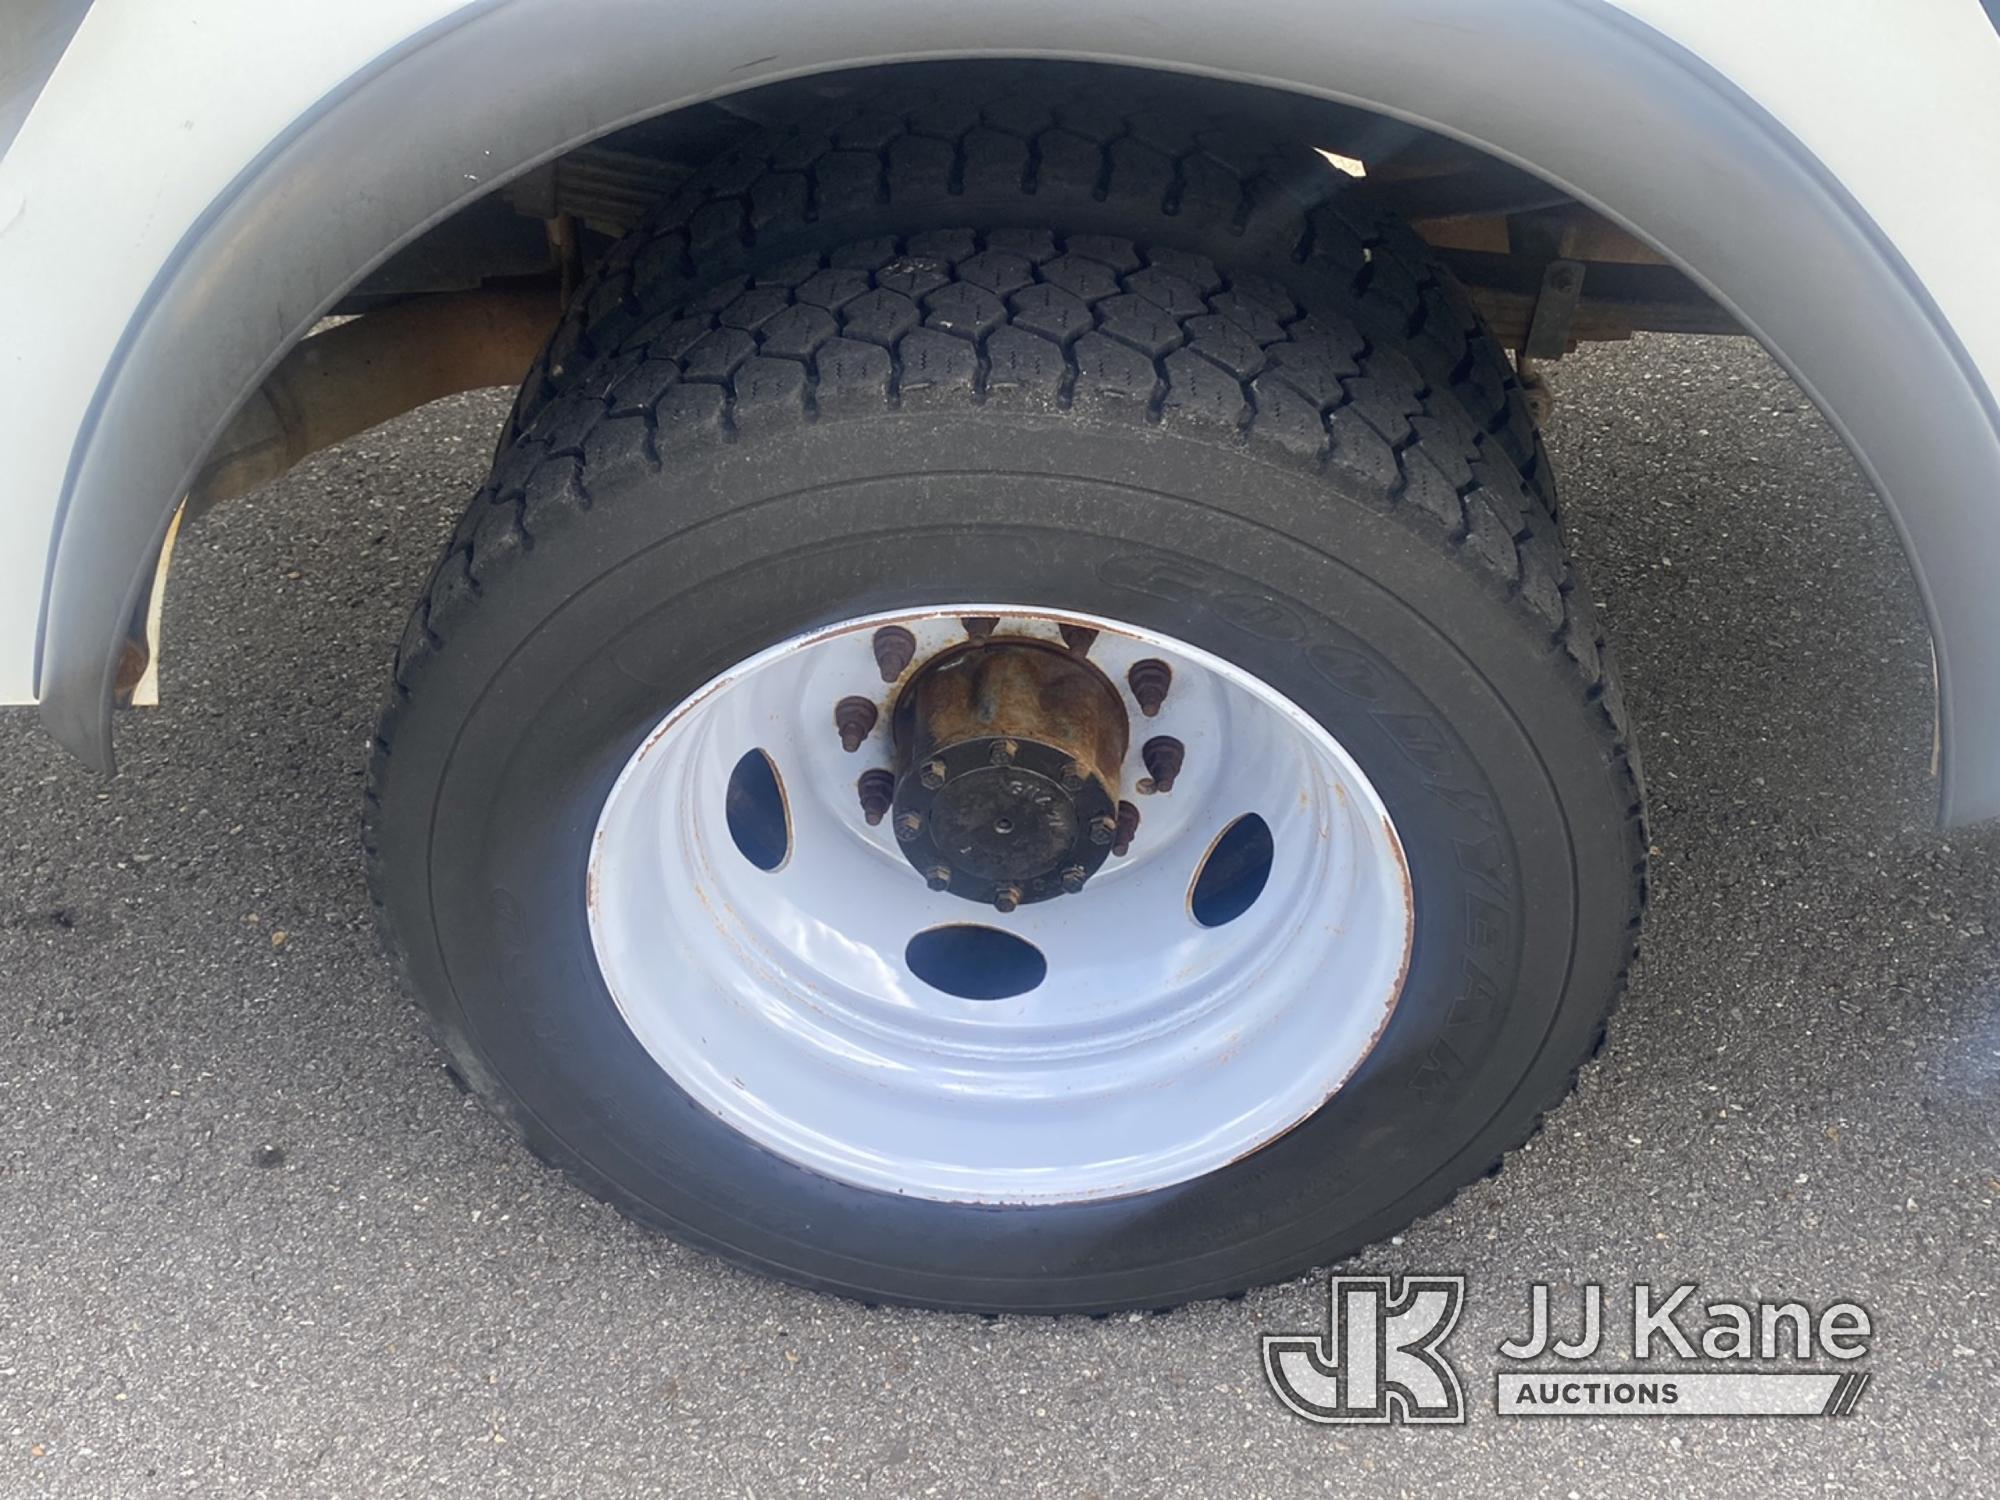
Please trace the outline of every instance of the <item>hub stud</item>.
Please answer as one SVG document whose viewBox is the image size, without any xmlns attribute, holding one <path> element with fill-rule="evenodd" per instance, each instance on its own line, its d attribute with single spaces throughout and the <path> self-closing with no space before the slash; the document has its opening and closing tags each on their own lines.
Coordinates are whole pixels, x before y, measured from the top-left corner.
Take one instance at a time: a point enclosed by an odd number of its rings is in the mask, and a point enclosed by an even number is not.
<svg viewBox="0 0 2000 1500">
<path fill-rule="evenodd" d="M 951 883 L 951 870 L 946 866 L 941 864 L 931 867 L 926 873 L 926 883 L 930 890 L 943 891 L 948 889 Z"/>
<path fill-rule="evenodd" d="M 1017 909 L 1022 899 L 1022 894 L 1018 886 L 1006 885 L 996 889 L 993 898 L 995 909 L 1002 914 L 1011 913 Z"/>
<path fill-rule="evenodd" d="M 1170 793 L 1183 767 L 1185 752 L 1182 742 L 1170 736 L 1159 736 L 1148 740 L 1142 748 L 1141 754 L 1154 790 L 1160 793 Z"/>
<path fill-rule="evenodd" d="M 872 642 L 873 652 L 882 680 L 887 683 L 895 683 L 914 659 L 916 647 L 915 639 L 911 632 L 902 626 L 883 626 L 875 632 Z"/>
<path fill-rule="evenodd" d="M 1116 836 L 1117 822 L 1109 815 L 1097 817 L 1091 821 L 1089 828 L 1089 836 L 1092 843 L 1099 846 L 1111 844 Z"/>
<path fill-rule="evenodd" d="M 923 819 L 920 813 L 906 812 L 897 817 L 894 824 L 894 831 L 899 841 L 905 843 L 912 842 L 921 835 L 923 828 Z"/>
<path fill-rule="evenodd" d="M 1143 715 L 1150 718 L 1157 716 L 1167 696 L 1172 680 L 1172 669 L 1166 662 L 1155 658 L 1147 658 L 1132 664 L 1127 674 L 1128 685 Z"/>
<path fill-rule="evenodd" d="M 1121 801 L 1118 805 L 1115 836 L 1112 845 L 1112 854 L 1122 857 L 1128 854 L 1142 818 L 1139 809 L 1130 801 Z"/>
<path fill-rule="evenodd" d="M 871 700 L 857 696 L 849 696 L 840 700 L 834 708 L 834 722 L 845 752 L 856 752 L 872 731 L 878 719 L 878 709 Z"/>
<path fill-rule="evenodd" d="M 875 768 L 862 773 L 857 782 L 857 792 L 866 822 L 871 826 L 878 826 L 894 802 L 895 782 L 894 775 L 885 769 Z"/>
<path fill-rule="evenodd" d="M 1017 741 L 1003 738 L 995 741 L 989 750 L 989 759 L 991 764 L 1004 767 L 1013 763 L 1020 751 Z"/>
<path fill-rule="evenodd" d="M 1065 893 L 1074 894 L 1079 893 L 1089 879 L 1089 873 L 1082 865 L 1074 865 L 1065 869 L 1061 875 L 1061 886 Z"/>
<path fill-rule="evenodd" d="M 920 773 L 920 784 L 928 790 L 935 790 L 943 785 L 948 775 L 948 769 L 944 761 L 934 759 L 926 764 Z"/>
</svg>

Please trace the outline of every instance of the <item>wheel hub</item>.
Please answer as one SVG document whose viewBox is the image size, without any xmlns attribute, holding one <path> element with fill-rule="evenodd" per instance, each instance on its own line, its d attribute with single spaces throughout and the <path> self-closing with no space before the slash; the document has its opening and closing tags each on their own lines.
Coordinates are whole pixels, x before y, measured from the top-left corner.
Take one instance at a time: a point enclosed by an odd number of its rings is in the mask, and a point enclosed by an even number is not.
<svg viewBox="0 0 2000 1500">
<path fill-rule="evenodd" d="M 1100 671 L 1064 648 L 1029 640 L 983 641 L 942 653 L 917 671 L 897 699 L 891 722 L 898 768 L 893 823 L 902 853 L 932 887 L 1005 911 L 1081 890 L 1106 859 L 1116 836 L 1120 771 L 1129 744 L 1129 722 L 1118 691 Z"/>
</svg>

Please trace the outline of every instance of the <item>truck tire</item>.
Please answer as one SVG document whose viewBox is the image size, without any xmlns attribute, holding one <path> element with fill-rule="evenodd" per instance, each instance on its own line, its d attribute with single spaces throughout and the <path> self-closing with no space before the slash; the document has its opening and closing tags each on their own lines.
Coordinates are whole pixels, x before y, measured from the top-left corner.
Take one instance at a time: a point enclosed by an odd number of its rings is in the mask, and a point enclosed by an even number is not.
<svg viewBox="0 0 2000 1500">
<path fill-rule="evenodd" d="M 1456 403 L 1470 418 L 1481 446 L 1509 462 L 1554 516 L 1556 485 L 1520 380 L 1460 289 L 1403 221 L 1372 202 L 1365 185 L 1334 169 L 1313 149 L 1320 120 L 1305 101 L 1253 119 L 1232 92 L 1203 80 L 1170 80 L 1102 66 L 994 62 L 942 71 L 920 66 L 876 70 L 830 97 L 786 93 L 783 113 L 745 122 L 741 139 L 719 152 L 590 269 L 520 393 L 507 437 L 523 432 L 599 353 L 623 344 L 649 308 L 674 302 L 743 270 L 879 235 L 904 235 L 968 223 L 1145 237 L 1148 243 L 1259 267 L 1294 290 L 1326 278 L 1345 284 L 1361 331 L 1391 342 L 1414 363 L 1435 404 Z"/>
<path fill-rule="evenodd" d="M 547 397 L 468 510 L 404 632 L 370 767 L 365 848 L 384 933 L 461 1079 L 545 1161 L 633 1219 L 772 1275 L 860 1299 L 994 1312 L 1108 1312 L 1228 1294 L 1338 1259 L 1439 1206 L 1530 1135 L 1598 1046 L 1635 945 L 1645 882 L 1640 781 L 1611 667 L 1548 515 L 1401 347 L 1360 332 L 1368 287 L 1320 278 L 1308 299 L 1265 263 L 1215 262 L 1151 239 L 1150 209 L 1125 237 L 989 225 L 865 239 L 747 266 L 688 299 L 640 282 L 629 331 Z M 1022 671 L 1041 695 L 1001 700 Z"/>
</svg>

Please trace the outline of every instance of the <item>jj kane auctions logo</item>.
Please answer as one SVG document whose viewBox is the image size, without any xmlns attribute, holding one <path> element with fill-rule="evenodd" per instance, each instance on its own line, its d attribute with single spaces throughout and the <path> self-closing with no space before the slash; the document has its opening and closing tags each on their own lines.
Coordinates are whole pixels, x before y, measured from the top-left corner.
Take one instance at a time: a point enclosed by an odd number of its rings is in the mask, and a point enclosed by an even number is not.
<svg viewBox="0 0 2000 1500">
<path fill-rule="evenodd" d="M 1536 1282 L 1529 1291 L 1527 1331 L 1500 1344 L 1497 1353 L 1512 1366 L 1553 1359 L 1532 1369 L 1502 1368 L 1495 1376 L 1495 1410 L 1510 1416 L 1619 1415 L 1845 1416 L 1853 1412 L 1872 1376 L 1862 1369 L 1800 1370 L 1804 1363 L 1849 1364 L 1866 1356 L 1873 1328 L 1868 1311 L 1852 1301 L 1833 1302 L 1816 1313 L 1804 1303 L 1719 1300 L 1696 1306 L 1694 1283 L 1660 1293 L 1644 1282 L 1630 1288 L 1631 1369 L 1573 1368 L 1598 1356 L 1604 1343 L 1604 1288 L 1595 1283 L 1581 1286 L 1575 1338 L 1557 1337 L 1552 1323 L 1550 1286 Z M 1327 1331 L 1262 1336 L 1265 1377 L 1288 1411 L 1320 1424 L 1462 1424 L 1467 1418 L 1461 1374 L 1444 1349 L 1464 1309 L 1465 1279 L 1457 1276 L 1359 1277 L 1330 1277 Z"/>
</svg>

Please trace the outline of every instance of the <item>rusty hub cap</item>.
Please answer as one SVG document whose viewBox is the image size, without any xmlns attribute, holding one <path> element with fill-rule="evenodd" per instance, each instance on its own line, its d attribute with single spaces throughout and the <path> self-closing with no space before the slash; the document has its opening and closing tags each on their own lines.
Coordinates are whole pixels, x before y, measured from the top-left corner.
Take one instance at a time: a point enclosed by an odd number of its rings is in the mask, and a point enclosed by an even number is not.
<svg viewBox="0 0 2000 1500">
<path fill-rule="evenodd" d="M 900 846 L 912 867 L 926 874 L 943 867 L 952 894 L 1005 911 L 1079 890 L 1111 852 L 1098 833 L 1107 817 L 1115 825 L 1118 787 L 1129 736 L 1127 714 L 1115 687 L 1098 670 L 1066 650 L 1036 640 L 979 640 L 943 653 L 922 666 L 899 695 L 892 718 L 897 760 L 904 767 L 894 793 L 899 829 L 909 817 L 922 832 Z"/>
</svg>

